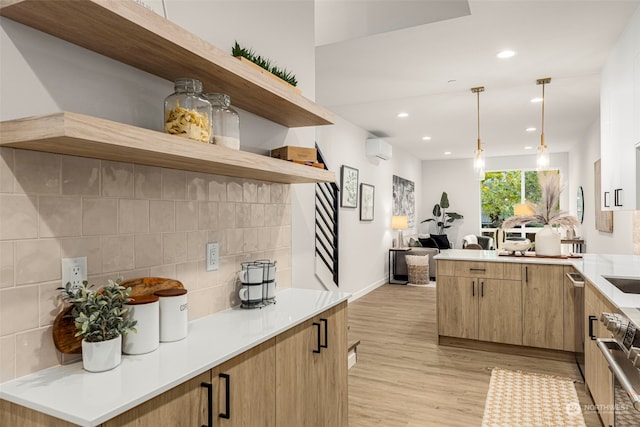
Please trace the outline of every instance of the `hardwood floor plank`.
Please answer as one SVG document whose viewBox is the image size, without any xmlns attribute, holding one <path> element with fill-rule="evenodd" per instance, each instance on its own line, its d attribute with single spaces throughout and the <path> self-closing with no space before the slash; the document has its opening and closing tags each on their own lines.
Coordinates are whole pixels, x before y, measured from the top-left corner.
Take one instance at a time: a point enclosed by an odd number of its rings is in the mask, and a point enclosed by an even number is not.
<svg viewBox="0 0 640 427">
<path fill-rule="evenodd" d="M 394 285 L 384 285 L 349 305 L 350 339 L 359 339 L 357 363 L 349 372 L 349 427 L 366 427 L 380 425 L 392 427 L 473 426 L 481 424 L 492 368 L 497 367 L 558 375 L 576 379 L 576 389 L 583 408 L 593 403 L 587 394 L 576 363 L 570 362 L 437 345 L 436 310 L 436 290 L 432 288 Z M 584 413 L 587 427 L 601 426 L 598 416 L 592 410 Z"/>
</svg>

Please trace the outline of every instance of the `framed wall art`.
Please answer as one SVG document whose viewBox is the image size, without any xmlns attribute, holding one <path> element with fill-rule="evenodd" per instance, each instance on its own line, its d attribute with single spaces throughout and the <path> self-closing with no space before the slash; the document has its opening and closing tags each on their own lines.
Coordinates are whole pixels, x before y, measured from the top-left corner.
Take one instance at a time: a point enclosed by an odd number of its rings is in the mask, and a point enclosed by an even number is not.
<svg viewBox="0 0 640 427">
<path fill-rule="evenodd" d="M 341 168 L 341 207 L 357 208 L 358 184 L 358 169 L 357 169 L 344 165 Z"/>
<path fill-rule="evenodd" d="M 374 200 L 375 186 L 363 183 L 360 186 L 360 221 L 373 221 L 374 217 Z"/>
<path fill-rule="evenodd" d="M 392 214 L 394 216 L 408 216 L 408 226 L 410 230 L 415 227 L 415 183 L 411 181 L 395 175 L 393 175 L 393 184 L 392 189 L 393 193 Z"/>
</svg>

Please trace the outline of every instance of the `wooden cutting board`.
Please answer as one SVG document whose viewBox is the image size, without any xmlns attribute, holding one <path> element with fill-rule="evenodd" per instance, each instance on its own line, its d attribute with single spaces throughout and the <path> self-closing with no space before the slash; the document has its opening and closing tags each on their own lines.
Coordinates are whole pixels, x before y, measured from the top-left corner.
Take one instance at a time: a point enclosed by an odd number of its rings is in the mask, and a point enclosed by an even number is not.
<svg viewBox="0 0 640 427">
<path fill-rule="evenodd" d="M 53 339 L 55 346 L 61 353 L 68 354 L 81 354 L 81 347 L 82 337 L 75 337 L 77 330 L 75 326 L 74 321 L 70 314 L 72 307 L 69 305 L 60 312 L 55 319 L 53 325 Z M 183 289 L 184 287 L 181 282 L 173 279 L 150 277 L 145 277 L 123 281 L 120 285 L 126 288 L 131 287 L 130 297 L 133 298 L 152 294 L 159 290 L 170 289 Z"/>
</svg>

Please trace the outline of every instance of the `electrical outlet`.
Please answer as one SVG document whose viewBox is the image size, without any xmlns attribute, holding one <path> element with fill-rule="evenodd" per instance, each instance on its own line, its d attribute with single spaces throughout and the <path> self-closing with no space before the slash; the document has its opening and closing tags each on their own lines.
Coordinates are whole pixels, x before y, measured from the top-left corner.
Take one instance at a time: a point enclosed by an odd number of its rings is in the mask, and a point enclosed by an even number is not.
<svg viewBox="0 0 640 427">
<path fill-rule="evenodd" d="M 211 271 L 218 270 L 219 264 L 219 244 L 214 242 L 215 243 L 206 243 L 206 271 Z"/>
<path fill-rule="evenodd" d="M 82 282 L 87 280 L 87 261 L 86 257 L 78 257 L 76 258 L 66 258 L 62 259 L 62 285 L 66 286 L 67 283 L 71 283 L 71 290 L 77 290 L 82 287 Z"/>
</svg>

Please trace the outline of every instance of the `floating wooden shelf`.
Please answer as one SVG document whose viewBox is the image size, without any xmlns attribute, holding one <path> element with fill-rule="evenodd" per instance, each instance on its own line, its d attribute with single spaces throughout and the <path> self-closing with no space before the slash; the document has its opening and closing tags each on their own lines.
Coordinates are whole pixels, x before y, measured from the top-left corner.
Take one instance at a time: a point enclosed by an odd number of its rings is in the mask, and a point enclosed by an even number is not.
<svg viewBox="0 0 640 427">
<path fill-rule="evenodd" d="M 202 80 L 205 92 L 220 92 L 230 95 L 233 105 L 288 127 L 298 127 L 333 124 L 333 116 L 331 112 L 276 81 L 184 29 L 133 1 L 75 0 L 42 1 L 38 0 L 0 0 L 0 15 L 150 73 L 172 81 L 179 77 L 192 77 Z"/>
<path fill-rule="evenodd" d="M 0 146 L 140 164 L 244 178 L 283 183 L 302 183 L 335 182 L 335 172 L 294 163 L 261 155 L 189 140 L 181 137 L 70 112 L 63 112 L 50 115 L 0 122 Z"/>
</svg>

